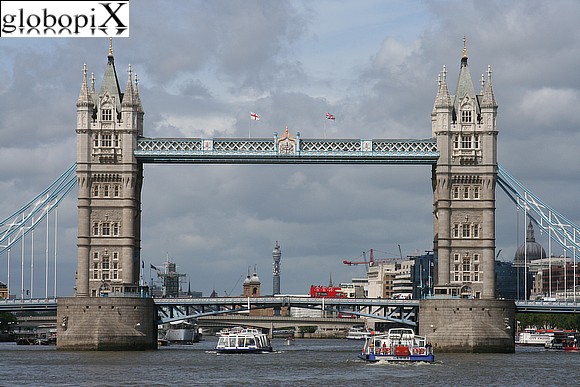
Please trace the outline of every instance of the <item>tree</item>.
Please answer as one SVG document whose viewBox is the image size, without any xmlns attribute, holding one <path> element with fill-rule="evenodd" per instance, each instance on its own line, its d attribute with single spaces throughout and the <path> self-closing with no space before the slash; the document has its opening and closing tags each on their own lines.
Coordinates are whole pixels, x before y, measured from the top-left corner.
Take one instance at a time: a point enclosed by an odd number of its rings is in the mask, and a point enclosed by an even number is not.
<svg viewBox="0 0 580 387">
<path fill-rule="evenodd" d="M 521 313 L 516 315 L 516 318 L 519 323 L 521 328 L 530 327 L 548 327 L 564 329 L 573 329 L 580 330 L 580 314 L 543 314 Z"/>
</svg>

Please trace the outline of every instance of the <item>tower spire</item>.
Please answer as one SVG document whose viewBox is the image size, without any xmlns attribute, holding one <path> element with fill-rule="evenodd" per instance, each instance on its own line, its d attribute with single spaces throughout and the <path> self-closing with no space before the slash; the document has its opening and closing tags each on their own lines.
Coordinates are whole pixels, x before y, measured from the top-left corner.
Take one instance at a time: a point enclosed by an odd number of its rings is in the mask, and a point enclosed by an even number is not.
<svg viewBox="0 0 580 387">
<path fill-rule="evenodd" d="M 77 100 L 77 106 L 88 106 L 89 102 L 91 102 L 92 101 L 89 90 L 87 76 L 87 66 L 85 63 L 83 66 L 83 79 L 78 99 Z"/>
<path fill-rule="evenodd" d="M 482 106 L 487 107 L 497 107 L 497 105 L 494 94 L 493 90 L 492 81 L 492 74 L 491 65 L 488 65 L 487 72 L 487 79 L 483 93 L 482 104 Z"/>
</svg>

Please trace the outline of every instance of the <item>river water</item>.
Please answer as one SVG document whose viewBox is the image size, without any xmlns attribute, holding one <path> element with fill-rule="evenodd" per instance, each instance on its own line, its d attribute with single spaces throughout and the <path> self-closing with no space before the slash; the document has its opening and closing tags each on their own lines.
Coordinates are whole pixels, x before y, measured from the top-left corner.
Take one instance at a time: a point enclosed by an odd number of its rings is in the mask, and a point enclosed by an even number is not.
<svg viewBox="0 0 580 387">
<path fill-rule="evenodd" d="M 57 351 L 54 346 L 18 346 L 13 343 L 0 343 L 0 386 L 271 386 L 575 386 L 580 385 L 580 353 L 547 351 L 542 348 L 518 347 L 515 354 L 437 354 L 433 364 L 391 364 L 367 363 L 356 358 L 363 342 L 343 339 L 331 339 L 321 340 L 297 339 L 293 345 L 287 346 L 282 339 L 273 339 L 274 352 L 265 354 L 217 354 L 213 349 L 216 343 L 216 337 L 207 337 L 203 341 L 190 345 L 173 345 L 153 351 L 133 352 L 79 352 Z"/>
</svg>

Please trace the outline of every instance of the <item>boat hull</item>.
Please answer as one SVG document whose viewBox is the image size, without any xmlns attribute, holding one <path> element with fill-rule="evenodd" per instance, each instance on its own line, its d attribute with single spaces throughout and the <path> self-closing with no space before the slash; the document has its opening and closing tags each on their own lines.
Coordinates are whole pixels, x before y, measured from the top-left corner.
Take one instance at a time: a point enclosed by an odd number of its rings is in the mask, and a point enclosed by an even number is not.
<svg viewBox="0 0 580 387">
<path fill-rule="evenodd" d="M 223 348 L 217 349 L 215 350 L 219 353 L 236 354 L 249 353 L 264 353 L 271 352 L 274 350 L 270 347 L 267 347 L 263 348 Z"/>
<path fill-rule="evenodd" d="M 370 362 L 430 362 L 434 362 L 434 354 L 401 356 L 389 355 L 375 354 L 371 353 L 369 354 L 361 353 L 358 357 L 363 360 Z"/>
</svg>

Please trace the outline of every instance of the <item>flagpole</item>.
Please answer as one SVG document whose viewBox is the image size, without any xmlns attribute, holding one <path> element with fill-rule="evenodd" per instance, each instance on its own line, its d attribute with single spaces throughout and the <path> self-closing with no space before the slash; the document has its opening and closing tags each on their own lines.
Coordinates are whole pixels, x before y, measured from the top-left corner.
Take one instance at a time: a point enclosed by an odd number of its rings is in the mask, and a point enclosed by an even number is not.
<svg viewBox="0 0 580 387">
<path fill-rule="evenodd" d="M 249 122 L 249 127 L 248 134 L 248 138 L 251 138 L 251 123 L 252 119 L 250 115 Z"/>
</svg>

